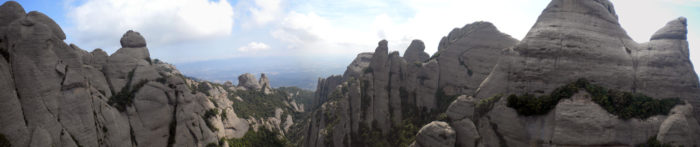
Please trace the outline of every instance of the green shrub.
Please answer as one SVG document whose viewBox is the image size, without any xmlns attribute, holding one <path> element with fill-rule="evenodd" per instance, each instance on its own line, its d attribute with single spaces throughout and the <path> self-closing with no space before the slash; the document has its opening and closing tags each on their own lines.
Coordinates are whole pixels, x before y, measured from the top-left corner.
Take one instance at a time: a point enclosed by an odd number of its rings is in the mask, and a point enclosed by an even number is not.
<svg viewBox="0 0 700 147">
<path fill-rule="evenodd" d="M 211 143 L 209 143 L 205 146 L 208 147 L 218 147 L 218 144 L 213 142 Z"/>
<path fill-rule="evenodd" d="M 257 132 L 253 130 L 249 130 L 242 138 L 238 139 L 226 139 L 230 147 L 274 147 L 291 146 L 286 139 L 282 138 L 282 139 L 278 138 L 278 133 L 269 130 L 264 128 L 260 128 Z"/>
<path fill-rule="evenodd" d="M 234 102 L 232 105 L 234 112 L 239 116 L 237 117 L 246 118 L 252 117 L 259 118 L 274 117 L 275 113 L 275 108 L 280 108 L 286 112 L 291 108 L 284 104 L 287 98 L 287 93 L 280 91 L 274 91 L 270 94 L 266 94 L 261 91 L 248 90 L 246 91 L 240 91 L 230 92 L 228 96 L 229 99 Z M 243 101 L 234 100 L 236 96 L 239 96 Z"/>
<path fill-rule="evenodd" d="M 639 147 L 673 147 L 673 145 L 667 143 L 663 143 L 658 140 L 657 140 L 656 136 L 651 136 L 645 143 L 636 145 L 634 146 Z"/>
<path fill-rule="evenodd" d="M 202 117 L 205 122 L 205 123 L 210 129 L 210 130 L 214 131 L 218 131 L 218 129 L 214 127 L 210 120 L 210 118 L 215 116 L 219 114 L 219 113 L 218 109 L 214 108 L 215 109 L 210 109 L 204 112 L 206 113 L 202 116 Z"/>
<path fill-rule="evenodd" d="M 198 92 L 204 93 L 207 96 L 211 96 L 209 92 L 210 89 L 212 89 L 207 83 L 209 82 L 200 82 L 196 89 L 194 89 Z"/>
<path fill-rule="evenodd" d="M 477 118 L 484 115 L 490 111 L 492 109 L 496 102 L 497 102 L 501 99 L 502 95 L 501 94 L 497 94 L 497 95 L 484 99 L 480 100 L 476 103 L 474 117 Z"/>
<path fill-rule="evenodd" d="M 224 111 L 222 111 L 221 116 L 222 119 L 225 120 L 227 119 L 227 113 L 224 109 Z"/>
<path fill-rule="evenodd" d="M 10 141 L 6 138 L 4 134 L 0 134 L 0 147 L 10 147 L 12 146 Z"/>
<path fill-rule="evenodd" d="M 374 70 L 370 67 L 368 67 L 364 69 L 364 73 L 372 73 L 373 71 Z"/>
<path fill-rule="evenodd" d="M 531 94 L 527 93 L 518 96 L 514 94 L 509 96 L 507 106 L 517 110 L 518 113 L 525 116 L 546 114 L 558 104 L 559 100 L 571 97 L 580 90 L 584 90 L 591 94 L 593 101 L 598 104 L 610 113 L 615 115 L 623 119 L 637 118 L 641 119 L 645 119 L 654 115 L 667 115 L 674 106 L 683 103 L 679 98 L 671 98 L 658 100 L 639 93 L 624 92 L 612 89 L 607 89 L 597 85 L 592 84 L 584 79 L 580 79 L 574 82 L 558 88 L 553 91 L 548 95 L 544 95 L 537 97 Z"/>
<path fill-rule="evenodd" d="M 110 97 L 108 101 L 108 104 L 113 106 L 119 110 L 119 111 L 124 112 L 126 109 L 126 107 L 132 105 L 135 94 L 141 88 L 149 81 L 145 80 L 142 80 L 138 83 L 132 87 L 132 83 L 135 70 L 135 67 L 133 70 L 128 73 L 127 82 L 121 90 Z"/>
<path fill-rule="evenodd" d="M 447 108 L 458 96 L 459 95 L 446 95 L 444 92 L 443 88 L 441 88 L 436 92 L 435 97 L 437 101 L 437 109 L 432 111 L 441 112 L 445 112 Z"/>
</svg>

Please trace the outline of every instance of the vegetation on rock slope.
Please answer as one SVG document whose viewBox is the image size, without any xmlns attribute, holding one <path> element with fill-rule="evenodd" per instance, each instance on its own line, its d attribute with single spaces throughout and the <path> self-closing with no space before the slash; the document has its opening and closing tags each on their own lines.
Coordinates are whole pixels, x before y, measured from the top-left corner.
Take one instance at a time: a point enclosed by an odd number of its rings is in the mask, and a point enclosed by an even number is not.
<svg viewBox="0 0 700 147">
<path fill-rule="evenodd" d="M 291 146 L 288 141 L 284 138 L 279 138 L 277 133 L 268 130 L 264 128 L 260 128 L 257 132 L 252 130 L 248 131 L 242 138 L 238 139 L 220 139 L 228 143 L 230 147 L 274 147 Z"/>
<path fill-rule="evenodd" d="M 641 119 L 645 119 L 654 115 L 667 115 L 674 106 L 683 103 L 679 98 L 655 99 L 639 93 L 624 92 L 612 89 L 607 89 L 591 83 L 585 79 L 580 79 L 576 81 L 553 90 L 549 95 L 544 95 L 537 97 L 535 95 L 527 93 L 520 95 L 509 95 L 507 106 L 516 109 L 518 114 L 527 116 L 536 115 L 542 115 L 547 113 L 551 110 L 555 108 L 559 100 L 571 97 L 580 90 L 584 90 L 591 94 L 593 101 L 598 104 L 610 113 L 615 115 L 623 119 L 637 118 Z"/>
</svg>

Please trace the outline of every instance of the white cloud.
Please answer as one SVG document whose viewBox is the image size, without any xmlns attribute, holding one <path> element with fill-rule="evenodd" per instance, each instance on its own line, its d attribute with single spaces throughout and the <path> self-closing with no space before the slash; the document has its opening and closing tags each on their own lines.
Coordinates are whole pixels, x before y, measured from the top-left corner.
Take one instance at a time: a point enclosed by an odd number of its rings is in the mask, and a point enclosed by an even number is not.
<svg viewBox="0 0 700 147">
<path fill-rule="evenodd" d="M 310 12 L 305 14 L 291 11 L 271 33 L 274 38 L 287 44 L 288 49 L 294 49 L 296 53 L 309 55 L 310 54 L 324 55 L 327 54 L 342 54 L 353 53 L 358 49 L 370 48 L 372 42 L 379 41 L 370 32 L 359 29 L 339 26 L 326 18 L 320 16 L 313 12 Z"/>
<path fill-rule="evenodd" d="M 252 16 L 251 16 L 255 22 L 259 25 L 263 25 L 268 23 L 278 18 L 282 13 L 281 4 L 281 0 L 255 0 L 254 2 L 256 6 L 257 7 L 253 7 L 249 8 L 249 10 Z"/>
<path fill-rule="evenodd" d="M 261 51 L 270 49 L 270 47 L 266 44 L 259 42 L 251 42 L 245 46 L 243 46 L 237 49 L 238 51 L 245 52 L 250 52 Z"/>
<path fill-rule="evenodd" d="M 230 35 L 233 23 L 233 10 L 230 4 L 225 0 L 214 1 L 204 0 L 88 0 L 83 3 L 75 7 L 69 8 L 68 16 L 74 25 L 72 28 L 68 28 L 69 34 L 74 34 L 75 40 L 83 44 L 93 45 L 97 47 L 105 47 L 118 45 L 118 40 L 125 31 L 130 30 L 139 31 L 147 40 L 150 45 L 167 44 L 195 40 L 206 39 Z"/>
<path fill-rule="evenodd" d="M 681 16 L 667 5 L 667 4 L 662 1 L 649 1 L 627 0 L 620 0 L 618 1 L 613 1 L 621 25 L 627 32 L 629 36 L 637 42 L 641 43 L 644 42 L 648 42 L 650 38 L 656 31 L 664 26 L 668 22 Z M 650 12 L 653 12 L 653 15 L 646 15 Z"/>
<path fill-rule="evenodd" d="M 389 40 L 389 49 L 395 51 L 404 51 L 412 39 L 422 39 L 426 44 L 426 52 L 432 54 L 437 50 L 437 45 L 441 37 L 447 35 L 454 27 L 461 27 L 469 23 L 483 20 L 493 22 L 501 31 L 512 35 L 517 39 L 521 39 L 527 32 L 547 3 L 542 1 L 534 0 L 504 1 L 492 1 L 470 0 L 459 1 L 441 0 L 410 0 L 412 1 L 382 2 L 373 1 L 365 4 L 364 1 L 343 1 L 343 5 L 327 4 L 309 4 L 305 7 L 307 12 L 298 12 L 292 11 L 283 19 L 278 28 L 272 32 L 273 37 L 289 44 L 289 47 L 327 53 L 328 52 L 339 54 L 356 53 L 363 51 L 373 51 L 378 41 L 384 39 Z M 357 7 L 366 7 L 368 12 L 363 9 L 352 11 L 344 11 L 346 5 Z M 331 14 L 329 15 L 320 15 L 316 14 Z"/>
</svg>

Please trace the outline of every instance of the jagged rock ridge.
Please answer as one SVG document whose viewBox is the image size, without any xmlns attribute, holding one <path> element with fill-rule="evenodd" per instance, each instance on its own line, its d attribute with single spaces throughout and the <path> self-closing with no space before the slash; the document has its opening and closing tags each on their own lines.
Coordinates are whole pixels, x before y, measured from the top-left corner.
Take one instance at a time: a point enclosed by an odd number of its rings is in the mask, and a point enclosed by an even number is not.
<svg viewBox="0 0 700 147">
<path fill-rule="evenodd" d="M 575 145 L 589 146 L 612 145 L 630 146 L 644 143 L 652 137 L 664 143 L 687 146 L 697 146 L 700 142 L 695 141 L 700 135 L 700 127 L 696 118 L 700 115 L 700 91 L 697 76 L 688 57 L 686 19 L 681 17 L 672 21 L 655 33 L 648 43 L 635 43 L 618 23 L 618 17 L 611 2 L 606 0 L 585 1 L 575 0 L 553 0 L 544 10 L 530 31 L 522 41 L 518 41 L 498 32 L 489 22 L 478 22 L 455 29 L 442 39 L 436 53 L 424 63 L 413 53 L 401 57 L 396 54 L 386 54 L 386 42 L 382 41 L 370 58 L 367 53 L 359 54 L 342 77 L 331 77 L 331 82 L 320 80 L 319 89 L 326 89 L 317 96 L 319 110 L 313 112 L 305 146 L 359 146 L 375 144 L 403 145 L 402 131 L 418 131 L 410 125 L 425 124 L 433 120 L 421 120 L 417 123 L 405 124 L 406 120 L 416 122 L 411 116 L 418 116 L 446 122 L 450 127 L 437 127 L 436 122 L 427 125 L 416 134 L 414 146 L 425 146 L 425 142 L 453 143 L 457 146 L 488 146 Z M 658 115 L 644 119 L 635 118 L 626 120 L 608 112 L 592 101 L 589 93 L 582 91 L 567 99 L 560 101 L 549 113 L 538 116 L 523 116 L 507 105 L 506 96 L 513 94 L 526 94 L 543 95 L 552 91 L 556 88 L 581 78 L 590 79 L 594 84 L 617 90 L 642 94 L 658 99 L 678 97 L 688 103 L 674 106 L 667 115 Z M 389 142 L 367 139 L 362 136 L 368 136 L 399 141 Z M 436 134 L 452 131 L 456 132 L 454 138 Z M 446 109 L 443 101 L 453 102 Z M 418 108 L 417 112 L 406 108 Z M 414 46 L 408 48 L 415 52 Z M 410 60 L 417 63 L 405 63 Z"/>
<path fill-rule="evenodd" d="M 296 103 L 300 90 L 286 88 L 284 92 L 271 88 L 268 78 L 263 74 L 258 82 L 253 75 L 253 88 L 244 83 L 239 87 L 222 85 L 204 81 L 196 81 L 181 74 L 173 65 L 157 60 L 152 60 L 145 39 L 140 33 L 130 30 L 123 35 L 120 41 L 122 47 L 110 55 L 101 49 L 95 49 L 91 52 L 87 52 L 76 45 L 64 43 L 66 36 L 58 25 L 43 13 L 34 11 L 26 13 L 20 4 L 14 1 L 8 1 L 0 6 L 0 77 L 0 137 L 3 145 L 21 146 L 201 146 L 216 145 L 227 146 L 226 141 L 221 144 L 220 139 L 233 139 L 243 137 L 249 129 L 257 131 L 261 126 L 278 133 L 284 139 L 294 133 L 292 127 L 296 120 L 292 115 L 304 111 L 304 103 Z M 280 97 L 280 105 L 269 110 L 278 110 L 275 116 L 266 118 L 256 117 L 240 118 L 241 112 L 234 112 L 233 104 L 248 97 L 238 97 L 244 90 L 264 96 L 275 94 Z"/>
<path fill-rule="evenodd" d="M 307 127 L 308 132 L 303 146 L 364 146 L 374 144 L 367 140 L 386 140 L 388 145 L 409 145 L 393 142 L 387 142 L 398 138 L 381 138 L 406 128 L 398 128 L 408 124 L 418 126 L 426 124 L 440 113 L 445 111 L 450 102 L 460 94 L 472 94 L 479 84 L 488 74 L 497 62 L 500 55 L 506 48 L 515 45 L 518 41 L 500 32 L 490 22 L 476 22 L 454 30 L 441 43 L 442 49 L 432 57 L 428 57 L 427 53 L 423 52 L 425 48 L 421 40 L 414 40 L 408 48 L 403 58 L 396 52 L 388 53 L 387 41 L 383 40 L 379 42 L 377 47 L 373 53 L 361 53 L 348 67 L 343 76 L 333 76 L 319 80 L 314 107 L 319 109 L 312 113 L 312 121 Z"/>
</svg>

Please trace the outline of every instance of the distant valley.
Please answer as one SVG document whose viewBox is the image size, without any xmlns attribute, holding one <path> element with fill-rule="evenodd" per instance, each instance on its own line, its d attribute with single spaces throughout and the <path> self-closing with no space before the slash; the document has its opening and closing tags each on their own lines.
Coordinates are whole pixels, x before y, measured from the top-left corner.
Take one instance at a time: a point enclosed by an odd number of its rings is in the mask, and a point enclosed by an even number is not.
<svg viewBox="0 0 700 147">
<path fill-rule="evenodd" d="M 299 59 L 288 57 L 271 58 L 269 57 L 240 57 L 236 58 L 193 62 L 174 64 L 183 74 L 198 79 L 221 83 L 228 81 L 237 83 L 237 76 L 246 73 L 251 73 L 257 75 L 262 72 L 269 76 L 271 86 L 275 88 L 280 87 L 286 87 L 293 86 L 308 90 L 315 90 L 319 77 L 327 77 L 331 75 L 338 75 L 344 72 L 348 63 L 353 60 L 352 58 L 318 59 L 314 59 L 315 63 L 310 63 Z"/>
</svg>

